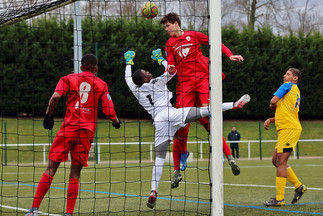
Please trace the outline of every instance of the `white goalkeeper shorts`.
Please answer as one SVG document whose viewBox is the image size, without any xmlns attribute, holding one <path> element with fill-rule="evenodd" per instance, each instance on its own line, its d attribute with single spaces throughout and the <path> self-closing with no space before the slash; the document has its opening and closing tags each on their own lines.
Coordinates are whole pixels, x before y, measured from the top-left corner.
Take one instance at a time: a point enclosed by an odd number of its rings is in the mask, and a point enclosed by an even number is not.
<svg viewBox="0 0 323 216">
<path fill-rule="evenodd" d="M 158 113 L 154 120 L 154 125 L 156 130 L 155 133 L 155 146 L 157 146 L 162 143 L 168 140 L 172 140 L 177 130 L 181 128 L 186 126 L 185 120 L 187 116 L 190 109 L 190 107 L 181 108 L 177 109 L 173 107 L 170 107 L 163 110 Z"/>
</svg>

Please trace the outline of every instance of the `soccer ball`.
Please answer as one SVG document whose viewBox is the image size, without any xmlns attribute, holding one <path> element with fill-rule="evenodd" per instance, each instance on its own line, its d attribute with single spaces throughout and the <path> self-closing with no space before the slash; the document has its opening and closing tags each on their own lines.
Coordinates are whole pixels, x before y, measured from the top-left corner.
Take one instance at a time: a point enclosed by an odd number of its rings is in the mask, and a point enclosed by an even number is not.
<svg viewBox="0 0 323 216">
<path fill-rule="evenodd" d="M 147 2 L 143 5 L 141 10 L 142 12 L 142 14 L 145 18 L 150 19 L 151 19 L 157 16 L 158 12 L 158 8 L 155 3 L 154 3 L 150 1 Z"/>
</svg>

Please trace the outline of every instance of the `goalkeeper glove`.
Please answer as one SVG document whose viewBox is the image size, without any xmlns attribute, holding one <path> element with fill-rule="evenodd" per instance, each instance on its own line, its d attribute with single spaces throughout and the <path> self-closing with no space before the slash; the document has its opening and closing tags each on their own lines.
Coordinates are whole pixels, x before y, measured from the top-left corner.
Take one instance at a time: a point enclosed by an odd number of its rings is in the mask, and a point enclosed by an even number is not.
<svg viewBox="0 0 323 216">
<path fill-rule="evenodd" d="M 54 124 L 54 120 L 53 115 L 49 114 L 45 114 L 45 116 L 43 122 L 43 128 L 46 129 L 51 130 L 53 128 Z"/>
<path fill-rule="evenodd" d="M 121 123 L 122 123 L 120 119 L 118 119 L 118 124 L 117 122 L 113 122 L 112 125 L 114 128 L 119 129 L 121 127 Z"/>
<path fill-rule="evenodd" d="M 156 49 L 158 50 L 154 50 L 153 49 L 151 58 L 159 63 L 160 66 L 161 64 L 165 59 L 162 55 L 161 49 Z"/>
<path fill-rule="evenodd" d="M 133 59 L 135 56 L 135 51 L 128 51 L 124 53 L 124 55 L 126 62 L 127 65 L 134 65 Z"/>
</svg>

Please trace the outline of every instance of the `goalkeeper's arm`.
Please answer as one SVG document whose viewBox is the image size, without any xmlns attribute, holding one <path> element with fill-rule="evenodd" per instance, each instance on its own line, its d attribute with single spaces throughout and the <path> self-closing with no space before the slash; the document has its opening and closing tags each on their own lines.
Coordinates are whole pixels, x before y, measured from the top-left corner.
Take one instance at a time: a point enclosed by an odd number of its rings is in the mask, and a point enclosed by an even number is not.
<svg viewBox="0 0 323 216">
<path fill-rule="evenodd" d="M 133 82 L 132 78 L 132 74 L 131 65 L 134 65 L 133 59 L 135 56 L 135 52 L 133 51 L 128 51 L 124 53 L 124 57 L 126 61 L 125 75 L 125 79 L 128 86 L 132 92 L 136 91 L 136 86 Z"/>
<path fill-rule="evenodd" d="M 168 65 L 168 62 L 167 61 L 162 55 L 161 49 L 157 49 L 152 51 L 152 55 L 151 58 L 159 63 L 160 66 L 161 64 L 165 67 L 165 71 L 168 71 L 171 75 L 175 73 L 176 72 L 175 67 L 174 65 Z"/>
</svg>

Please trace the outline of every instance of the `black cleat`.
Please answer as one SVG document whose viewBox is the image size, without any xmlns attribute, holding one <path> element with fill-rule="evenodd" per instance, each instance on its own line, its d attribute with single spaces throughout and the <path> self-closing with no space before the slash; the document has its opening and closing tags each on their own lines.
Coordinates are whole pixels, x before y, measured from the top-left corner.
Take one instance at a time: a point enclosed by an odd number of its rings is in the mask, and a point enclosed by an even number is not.
<svg viewBox="0 0 323 216">
<path fill-rule="evenodd" d="M 235 176 L 239 175 L 240 173 L 240 169 L 238 165 L 236 164 L 235 160 L 230 160 L 228 161 L 230 166 L 231 166 L 232 172 Z"/>
<path fill-rule="evenodd" d="M 173 189 L 178 187 L 179 186 L 179 182 L 182 181 L 182 176 L 180 172 L 180 170 L 175 170 L 174 173 L 173 179 L 171 184 L 171 188 Z"/>
<path fill-rule="evenodd" d="M 268 207 L 271 206 L 284 206 L 285 204 L 285 203 L 284 199 L 279 201 L 277 200 L 275 199 L 277 198 L 273 198 L 269 201 L 264 202 L 264 205 Z"/>
<path fill-rule="evenodd" d="M 302 195 L 307 191 L 307 187 L 306 186 L 302 184 L 301 186 L 296 189 L 295 190 L 294 198 L 293 199 L 291 203 L 294 204 L 300 199 L 301 199 Z"/>
</svg>

